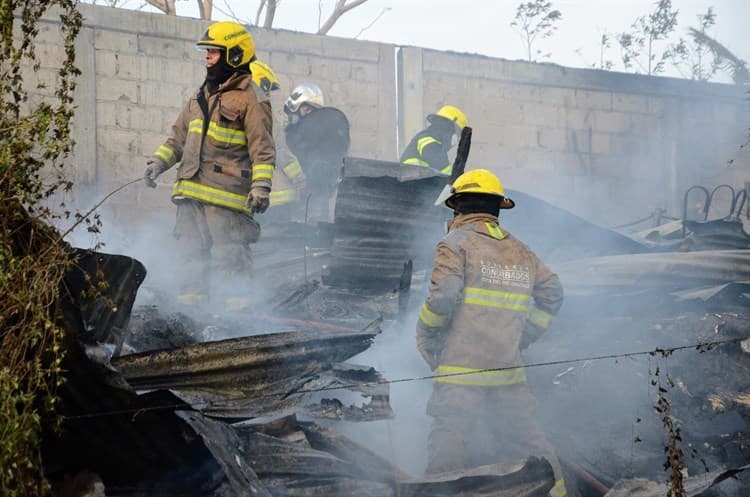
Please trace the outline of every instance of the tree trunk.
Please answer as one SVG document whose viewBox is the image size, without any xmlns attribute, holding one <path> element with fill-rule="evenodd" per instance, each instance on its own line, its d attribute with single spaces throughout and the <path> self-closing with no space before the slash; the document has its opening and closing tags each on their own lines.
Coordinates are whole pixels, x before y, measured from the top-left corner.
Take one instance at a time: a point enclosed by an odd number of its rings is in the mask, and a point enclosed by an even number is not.
<svg viewBox="0 0 750 497">
<path fill-rule="evenodd" d="M 347 4 L 346 0 L 337 0 L 334 10 L 326 21 L 322 25 L 317 34 L 323 35 L 328 33 L 328 32 L 342 15 L 354 8 L 366 2 L 368 0 L 353 0 Z"/>
</svg>

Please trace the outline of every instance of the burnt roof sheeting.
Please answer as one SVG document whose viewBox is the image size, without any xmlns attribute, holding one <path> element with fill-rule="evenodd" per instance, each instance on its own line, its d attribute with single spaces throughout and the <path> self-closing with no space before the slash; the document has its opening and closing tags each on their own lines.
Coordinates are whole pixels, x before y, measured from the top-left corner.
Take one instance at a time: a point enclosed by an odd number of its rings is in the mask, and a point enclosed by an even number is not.
<svg viewBox="0 0 750 497">
<path fill-rule="evenodd" d="M 311 374 L 325 369 L 324 365 L 345 360 L 367 349 L 378 331 L 345 334 L 319 331 L 277 333 L 245 337 L 191 345 L 178 349 L 140 353 L 116 358 L 112 362 L 134 388 L 141 389 L 168 388 L 173 389 L 196 388 L 210 388 L 240 392 L 248 390 L 259 391 L 278 382 L 303 373 Z"/>
<path fill-rule="evenodd" d="M 264 424 L 245 424 L 236 427 L 242 444 L 240 452 L 257 473 L 261 483 L 275 495 L 319 497 L 348 497 L 354 495 L 383 496 L 452 496 L 460 495 L 468 497 L 545 497 L 554 484 L 554 477 L 551 466 L 545 459 L 531 458 L 523 464 L 485 466 L 469 470 L 437 475 L 417 480 L 408 479 L 389 463 L 373 453 L 329 429 L 313 423 L 297 421 L 296 417 L 287 417 Z"/>
<path fill-rule="evenodd" d="M 398 495 L 402 497 L 452 497 L 458 495 L 476 497 L 547 497 L 549 491 L 554 485 L 554 475 L 551 465 L 544 459 L 531 457 L 522 465 L 493 465 L 483 466 L 460 472 L 440 474 L 400 484 Z"/>
<path fill-rule="evenodd" d="M 621 480 L 612 488 L 606 493 L 604 497 L 663 497 L 671 494 L 671 489 L 667 484 L 640 478 Z M 683 482 L 686 497 L 697 497 L 707 490 L 727 479 L 734 477 L 739 474 L 750 469 L 750 465 L 746 465 L 741 467 L 730 469 L 721 469 L 685 478 Z"/>
<path fill-rule="evenodd" d="M 500 211 L 500 224 L 535 251 L 542 260 L 549 263 L 601 256 L 640 253 L 649 251 L 644 245 L 616 231 L 596 225 L 534 196 L 516 190 L 507 190 L 506 194 L 517 204 L 514 209 Z"/>
<path fill-rule="evenodd" d="M 335 364 L 328 370 L 316 373 L 308 372 L 271 384 L 250 385 L 240 395 L 220 390 L 171 390 L 174 394 L 187 403 L 214 417 L 245 419 L 271 415 L 281 415 L 289 413 L 302 413 L 312 417 L 352 421 L 363 421 L 384 419 L 392 416 L 389 400 L 389 387 L 378 372 L 370 367 Z"/>
<path fill-rule="evenodd" d="M 272 497 L 271 493 L 266 490 L 260 482 L 255 472 L 244 460 L 240 455 L 240 440 L 235 431 L 226 424 L 208 419 L 196 412 L 184 412 L 177 411 L 177 415 L 186 422 L 202 437 L 203 441 L 227 476 L 227 484 L 230 495 L 238 497 Z"/>
<path fill-rule="evenodd" d="M 750 250 L 728 250 L 726 251 L 674 252 L 614 256 L 579 260 L 555 265 L 554 268 L 560 277 L 567 295 L 596 295 L 603 292 L 616 292 L 625 289 L 644 289 L 648 288 L 681 289 L 693 288 L 703 285 L 714 285 L 738 281 L 750 280 Z"/>
<path fill-rule="evenodd" d="M 436 242 L 442 236 L 441 219 L 450 215 L 446 210 L 431 205 L 448 179 L 425 167 L 405 166 L 398 163 L 347 157 L 337 194 L 335 212 L 334 238 L 330 263 L 322 281 L 327 285 L 351 288 L 396 289 L 407 260 L 430 261 L 434 243 L 429 242 L 431 237 Z M 430 254 L 419 253 L 419 247 L 429 247 Z"/>
</svg>

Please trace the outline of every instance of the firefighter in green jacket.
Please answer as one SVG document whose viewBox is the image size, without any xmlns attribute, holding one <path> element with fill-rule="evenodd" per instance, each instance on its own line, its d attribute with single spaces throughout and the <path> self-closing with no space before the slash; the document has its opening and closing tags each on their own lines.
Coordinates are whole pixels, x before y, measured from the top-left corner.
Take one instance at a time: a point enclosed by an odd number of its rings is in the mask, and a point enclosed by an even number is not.
<svg viewBox="0 0 750 497">
<path fill-rule="evenodd" d="M 557 457 L 534 420 L 535 398 L 527 385 L 520 350 L 541 335 L 549 326 L 563 301 L 563 289 L 557 276 L 527 247 L 498 224 L 498 210 L 514 208 L 514 202 L 506 196 L 501 182 L 489 171 L 476 168 L 456 178 L 446 205 L 455 211 L 448 234 L 438 243 L 429 294 L 421 309 L 417 325 L 417 342 L 419 351 L 437 376 L 427 411 L 434 421 L 430 437 L 430 456 L 427 472 L 436 473 L 467 469 L 478 452 L 470 439 L 474 426 L 481 420 L 486 422 L 496 453 L 483 455 L 482 464 L 520 460 L 532 455 L 545 456 L 552 466 L 557 480 L 549 496 L 562 497 L 567 493 Z"/>
<path fill-rule="evenodd" d="M 147 185 L 155 187 L 155 178 L 179 162 L 177 177 L 171 196 L 178 207 L 174 232 L 179 241 L 180 279 L 178 302 L 184 304 L 204 304 L 209 295 L 210 267 L 219 271 L 221 282 L 211 299 L 222 299 L 227 309 L 242 308 L 249 302 L 249 280 L 252 258 L 249 244 L 257 241 L 261 230 L 253 215 L 264 212 L 268 207 L 275 162 L 275 146 L 272 134 L 272 111 L 267 94 L 253 82 L 250 65 L 254 58 L 254 42 L 249 32 L 241 24 L 225 21 L 212 24 L 197 43 L 198 48 L 204 50 L 207 70 L 205 81 L 186 104 L 173 126 L 169 137 L 148 160 L 145 175 Z"/>
</svg>

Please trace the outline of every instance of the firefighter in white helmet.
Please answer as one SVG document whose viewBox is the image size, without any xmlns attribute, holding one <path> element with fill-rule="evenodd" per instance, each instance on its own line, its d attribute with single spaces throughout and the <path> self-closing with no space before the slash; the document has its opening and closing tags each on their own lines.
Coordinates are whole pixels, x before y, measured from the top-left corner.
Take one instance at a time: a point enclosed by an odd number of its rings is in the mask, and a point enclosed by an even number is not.
<svg viewBox="0 0 750 497">
<path fill-rule="evenodd" d="M 211 24 L 195 46 L 205 51 L 206 75 L 204 82 L 191 97 L 174 123 L 169 137 L 148 160 L 144 175 L 148 185 L 155 188 L 157 176 L 178 163 L 177 180 L 172 189 L 172 199 L 177 205 L 177 218 L 174 233 L 179 240 L 180 284 L 177 300 L 183 304 L 202 304 L 208 301 L 210 286 L 215 286 L 212 306 L 222 302 L 229 310 L 247 305 L 251 264 L 250 243 L 257 241 L 261 228 L 252 215 L 264 212 L 268 207 L 275 162 L 275 145 L 272 134 L 272 113 L 267 94 L 252 81 L 251 66 L 255 56 L 255 47 L 251 34 L 237 22 L 224 21 Z M 211 285 L 211 267 L 221 274 L 213 275 L 216 285 Z"/>
<path fill-rule="evenodd" d="M 401 154 L 400 161 L 403 164 L 428 167 L 447 175 L 452 172 L 452 165 L 448 157 L 448 152 L 452 145 L 454 136 L 458 135 L 468 123 L 467 117 L 460 109 L 452 105 L 444 105 L 436 112 L 427 116 L 429 126 L 419 132 L 414 136 Z"/>
<path fill-rule="evenodd" d="M 563 290 L 558 278 L 530 249 L 498 224 L 499 210 L 514 208 L 514 202 L 506 196 L 502 183 L 490 171 L 475 168 L 459 176 L 452 185 L 451 196 L 444 202 L 455 212 L 448 233 L 438 244 L 428 297 L 420 311 L 417 326 L 417 348 L 437 377 L 427 411 L 434 421 L 430 437 L 428 474 L 467 469 L 478 458 L 484 464 L 522 460 L 531 455 L 545 456 L 552 466 L 557 480 L 549 494 L 553 497 L 566 496 L 566 488 L 555 452 L 545 439 L 534 418 L 535 399 L 526 381 L 520 350 L 542 334 L 562 305 Z M 484 455 L 471 440 L 473 428 L 481 419 L 486 422 L 494 453 Z"/>
<path fill-rule="evenodd" d="M 286 119 L 284 130 L 284 145 L 277 146 L 277 161 L 279 168 L 274 180 L 278 187 L 271 197 L 271 213 L 281 219 L 279 206 L 286 207 L 285 218 L 293 217 L 301 221 L 305 216 L 305 196 L 312 195 L 313 217 L 327 221 L 328 203 L 331 197 L 337 173 L 349 146 L 349 122 L 341 110 L 326 105 L 326 99 L 320 87 L 312 82 L 305 82 L 295 87 L 290 93 L 284 104 L 284 111 Z"/>
</svg>

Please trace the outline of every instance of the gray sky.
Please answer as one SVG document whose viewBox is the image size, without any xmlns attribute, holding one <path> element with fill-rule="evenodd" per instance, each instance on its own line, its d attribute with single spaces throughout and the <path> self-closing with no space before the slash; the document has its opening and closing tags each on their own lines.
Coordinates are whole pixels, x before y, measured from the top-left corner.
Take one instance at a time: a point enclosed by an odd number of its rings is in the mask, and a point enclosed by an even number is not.
<svg viewBox="0 0 750 497">
<path fill-rule="evenodd" d="M 513 20 L 519 0 L 370 0 L 342 16 L 329 34 L 335 36 L 469 53 L 474 53 L 514 60 L 526 58 L 520 35 L 508 24 Z M 556 33 L 550 38 L 539 42 L 538 49 L 552 54 L 548 61 L 571 67 L 589 67 L 600 60 L 600 41 L 603 33 L 614 34 L 628 29 L 636 17 L 652 12 L 656 0 L 553 0 L 553 7 L 561 11 L 563 18 Z M 717 17 L 715 27 L 708 33 L 746 61 L 750 61 L 750 36 L 747 31 L 747 23 L 750 18 L 750 0 L 673 0 L 673 7 L 679 11 L 678 26 L 672 41 L 687 35 L 687 28 L 698 24 L 696 16 L 712 6 Z M 274 27 L 305 32 L 316 32 L 320 21 L 318 0 L 280 0 Z M 214 20 L 231 19 L 231 13 L 243 22 L 253 22 L 259 0 L 214 0 Z M 198 11 L 195 0 L 177 0 L 178 15 L 197 17 Z M 614 70 L 623 70 L 618 46 L 613 38 L 612 46 L 604 54 L 605 59 L 614 62 Z M 335 0 L 321 0 L 323 19 L 330 13 Z M 142 5 L 142 0 L 126 0 L 120 4 L 128 8 L 137 8 Z M 665 74 L 679 77 L 680 73 L 670 66 Z"/>
</svg>

